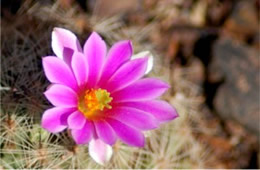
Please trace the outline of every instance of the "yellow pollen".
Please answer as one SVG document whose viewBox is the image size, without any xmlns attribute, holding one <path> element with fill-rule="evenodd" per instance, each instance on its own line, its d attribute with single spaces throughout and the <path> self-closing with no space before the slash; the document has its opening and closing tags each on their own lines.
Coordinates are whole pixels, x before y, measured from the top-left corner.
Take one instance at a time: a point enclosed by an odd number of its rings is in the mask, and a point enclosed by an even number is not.
<svg viewBox="0 0 260 170">
<path fill-rule="evenodd" d="M 112 97 L 110 97 L 110 93 L 103 89 L 88 89 L 90 90 L 86 90 L 84 94 L 79 97 L 78 108 L 84 115 L 86 117 L 90 119 L 94 118 L 94 117 L 98 116 L 98 112 L 99 114 L 101 110 L 102 112 L 105 108 L 109 109 L 113 108 L 108 104 L 112 101 Z"/>
</svg>

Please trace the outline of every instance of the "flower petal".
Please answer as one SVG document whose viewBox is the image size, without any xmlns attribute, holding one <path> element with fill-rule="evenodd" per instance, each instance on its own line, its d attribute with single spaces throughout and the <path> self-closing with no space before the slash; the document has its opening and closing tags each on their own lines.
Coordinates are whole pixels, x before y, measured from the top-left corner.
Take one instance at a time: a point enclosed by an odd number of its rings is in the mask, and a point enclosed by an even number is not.
<svg viewBox="0 0 260 170">
<path fill-rule="evenodd" d="M 92 158 L 98 163 L 102 165 L 106 164 L 111 158 L 113 153 L 112 147 L 109 145 L 105 143 L 101 140 L 99 139 L 92 139 L 89 144 L 89 153 Z"/>
<path fill-rule="evenodd" d="M 153 66 L 153 62 L 154 58 L 151 52 L 149 51 L 145 51 L 141 52 L 132 56 L 131 59 L 131 60 L 135 59 L 140 58 L 148 57 L 148 63 L 147 68 L 145 74 L 147 74 L 152 70 Z"/>
<path fill-rule="evenodd" d="M 72 59 L 70 59 L 73 54 L 74 51 L 78 51 L 81 52 L 82 50 L 82 49 L 78 40 L 76 36 L 71 31 L 61 28 L 54 27 L 52 34 L 52 49 L 57 56 L 58 57 L 68 63 Z"/>
<path fill-rule="evenodd" d="M 142 59 L 138 59 L 130 61 L 122 65 L 114 74 L 108 81 L 106 85 L 106 89 L 112 93 L 112 92 L 117 91 L 131 84 L 142 77 L 144 74 L 147 67 L 147 63 L 148 59 L 146 58 L 140 58 Z"/>
<path fill-rule="evenodd" d="M 72 57 L 72 64 L 71 62 L 72 69 L 74 73 L 74 74 L 79 86 L 80 86 L 84 85 L 87 81 L 88 77 L 88 65 L 86 57 L 81 53 L 77 53 L 76 51 Z"/>
<path fill-rule="evenodd" d="M 71 63 L 72 57 L 74 53 L 74 51 L 70 48 L 68 48 L 64 47 L 63 54 L 63 61 L 69 66 L 71 66 Z"/>
<path fill-rule="evenodd" d="M 143 147 L 145 144 L 145 138 L 143 134 L 140 131 L 128 126 L 117 120 L 109 118 L 106 118 L 106 120 L 111 126 L 114 130 L 118 137 L 125 143 L 131 146 Z"/>
<path fill-rule="evenodd" d="M 129 102 L 119 103 L 118 107 L 119 106 L 124 106 L 138 109 L 146 112 L 153 115 L 153 116 L 161 122 L 165 122 L 171 120 L 172 120 L 178 117 L 178 114 L 175 108 L 174 108 L 168 103 L 164 101 L 160 100 L 153 100 L 151 101 L 147 101 L 133 102 Z"/>
<path fill-rule="evenodd" d="M 49 101 L 55 106 L 72 107 L 76 107 L 77 105 L 77 95 L 73 90 L 66 86 L 58 84 L 53 84 L 55 85 L 51 85 L 50 87 L 44 94 Z"/>
<path fill-rule="evenodd" d="M 159 122 L 151 115 L 150 115 L 147 113 L 137 109 L 129 107 L 116 107 L 107 113 L 106 114 L 106 115 L 123 123 L 132 127 L 142 130 L 148 130 L 156 128 L 159 126 Z"/>
<path fill-rule="evenodd" d="M 131 41 L 127 40 L 123 41 L 120 41 L 112 46 L 108 53 L 107 58 L 107 60 L 104 67 L 101 79 L 100 78 L 100 83 L 106 82 L 120 66 L 124 63 L 129 60 L 132 55 L 132 46 Z"/>
<path fill-rule="evenodd" d="M 113 145 L 116 141 L 116 136 L 114 131 L 110 125 L 103 120 L 98 120 L 94 122 L 95 127 L 97 134 L 98 137 L 106 143 L 110 145 Z"/>
<path fill-rule="evenodd" d="M 169 87 L 169 85 L 164 82 L 157 79 L 151 78 L 146 78 L 137 81 L 133 84 L 125 88 L 120 91 L 114 92 L 116 93 L 111 93 L 111 97 L 113 98 L 113 102 L 116 103 L 132 101 L 142 101 L 151 100 L 156 98 L 163 94 Z"/>
<path fill-rule="evenodd" d="M 86 120 L 85 116 L 80 112 L 79 111 L 75 111 L 75 112 L 71 114 L 68 118 L 68 127 L 71 129 L 82 129 L 85 124 Z"/>
<path fill-rule="evenodd" d="M 64 125 L 63 126 L 60 119 L 62 115 L 69 113 L 72 113 L 74 109 L 70 108 L 63 108 L 56 107 L 49 109 L 44 112 L 42 117 L 41 124 L 42 127 L 50 132 L 55 133 L 57 133 L 63 131 L 63 130 L 68 127 Z"/>
<path fill-rule="evenodd" d="M 88 86 L 90 87 L 94 87 L 96 84 L 101 74 L 103 66 L 105 62 L 106 52 L 106 45 L 105 43 L 99 35 L 95 32 L 93 32 L 90 36 L 86 42 L 84 46 L 84 53 L 86 56 L 88 61 L 89 67 L 89 73 Z"/>
<path fill-rule="evenodd" d="M 50 82 L 60 84 L 66 85 L 70 87 L 75 90 L 79 89 L 78 88 L 76 80 L 69 66 L 62 60 L 56 57 L 45 57 L 42 59 L 44 71 L 46 76 Z"/>
<path fill-rule="evenodd" d="M 92 122 L 91 122 L 87 120 L 86 121 L 86 122 L 82 129 L 78 130 L 79 129 L 72 129 L 71 132 L 73 138 L 77 144 L 85 144 L 89 142 L 92 137 L 93 133 L 93 126 Z"/>
<path fill-rule="evenodd" d="M 77 110 L 77 108 L 75 107 L 72 112 L 67 112 L 69 113 L 62 114 L 60 120 L 62 125 L 68 126 L 68 118 L 71 114 Z"/>
</svg>

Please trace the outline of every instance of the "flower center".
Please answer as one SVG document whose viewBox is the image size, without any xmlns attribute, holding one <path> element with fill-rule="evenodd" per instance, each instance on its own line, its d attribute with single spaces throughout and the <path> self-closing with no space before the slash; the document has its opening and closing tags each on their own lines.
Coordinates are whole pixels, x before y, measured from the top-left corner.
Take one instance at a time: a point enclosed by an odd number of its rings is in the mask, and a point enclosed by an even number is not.
<svg viewBox="0 0 260 170">
<path fill-rule="evenodd" d="M 112 97 L 110 97 L 110 93 L 103 89 L 89 89 L 91 90 L 86 90 L 84 94 L 80 96 L 78 104 L 78 108 L 84 115 L 86 117 L 91 119 L 92 118 L 95 116 L 97 116 L 99 112 L 104 110 L 105 108 L 109 109 L 113 108 L 108 104 L 112 101 Z"/>
</svg>

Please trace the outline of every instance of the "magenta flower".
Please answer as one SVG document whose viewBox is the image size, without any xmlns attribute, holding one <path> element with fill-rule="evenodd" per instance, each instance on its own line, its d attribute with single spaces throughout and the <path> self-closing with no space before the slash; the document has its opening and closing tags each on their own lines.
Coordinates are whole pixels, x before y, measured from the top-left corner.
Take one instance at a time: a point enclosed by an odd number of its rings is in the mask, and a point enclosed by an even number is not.
<svg viewBox="0 0 260 170">
<path fill-rule="evenodd" d="M 77 144 L 86 144 L 90 142 L 90 150 L 94 150 L 91 157 L 95 157 L 95 152 L 97 152 L 101 163 L 107 160 L 106 155 L 102 156 L 101 150 L 110 149 L 106 147 L 112 146 L 119 139 L 126 144 L 133 146 L 142 147 L 145 145 L 144 131 L 156 128 L 162 123 L 172 120 L 178 116 L 177 112 L 171 105 L 164 101 L 156 99 L 164 93 L 170 86 L 163 81 L 153 78 L 142 78 L 148 70 L 150 70 L 149 56 L 139 55 L 132 58 L 133 53 L 131 41 L 121 41 L 113 45 L 107 54 L 107 48 L 105 43 L 97 33 L 93 32 L 87 40 L 82 51 L 82 49 L 79 42 L 74 34 L 67 30 L 60 28 L 54 28 L 52 35 L 52 47 L 54 52 L 57 56 L 48 56 L 43 58 L 43 67 L 47 78 L 52 84 L 44 94 L 54 107 L 45 111 L 42 117 L 42 127 L 53 133 L 57 133 L 62 131 L 67 128 L 70 129 L 73 138 Z"/>
</svg>

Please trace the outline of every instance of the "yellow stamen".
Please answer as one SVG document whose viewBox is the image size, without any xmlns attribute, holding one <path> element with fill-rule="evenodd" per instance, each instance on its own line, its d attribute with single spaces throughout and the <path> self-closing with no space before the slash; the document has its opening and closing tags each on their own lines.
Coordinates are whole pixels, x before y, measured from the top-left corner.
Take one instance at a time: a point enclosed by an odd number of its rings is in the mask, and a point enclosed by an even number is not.
<svg viewBox="0 0 260 170">
<path fill-rule="evenodd" d="M 110 93 L 103 89 L 89 89 L 91 90 L 86 90 L 84 94 L 79 97 L 78 108 L 84 115 L 86 117 L 90 119 L 94 118 L 94 117 L 98 116 L 98 112 L 99 114 L 101 110 L 102 112 L 105 108 L 110 109 L 112 108 L 109 104 L 112 100 L 111 96 L 110 98 Z"/>
</svg>

